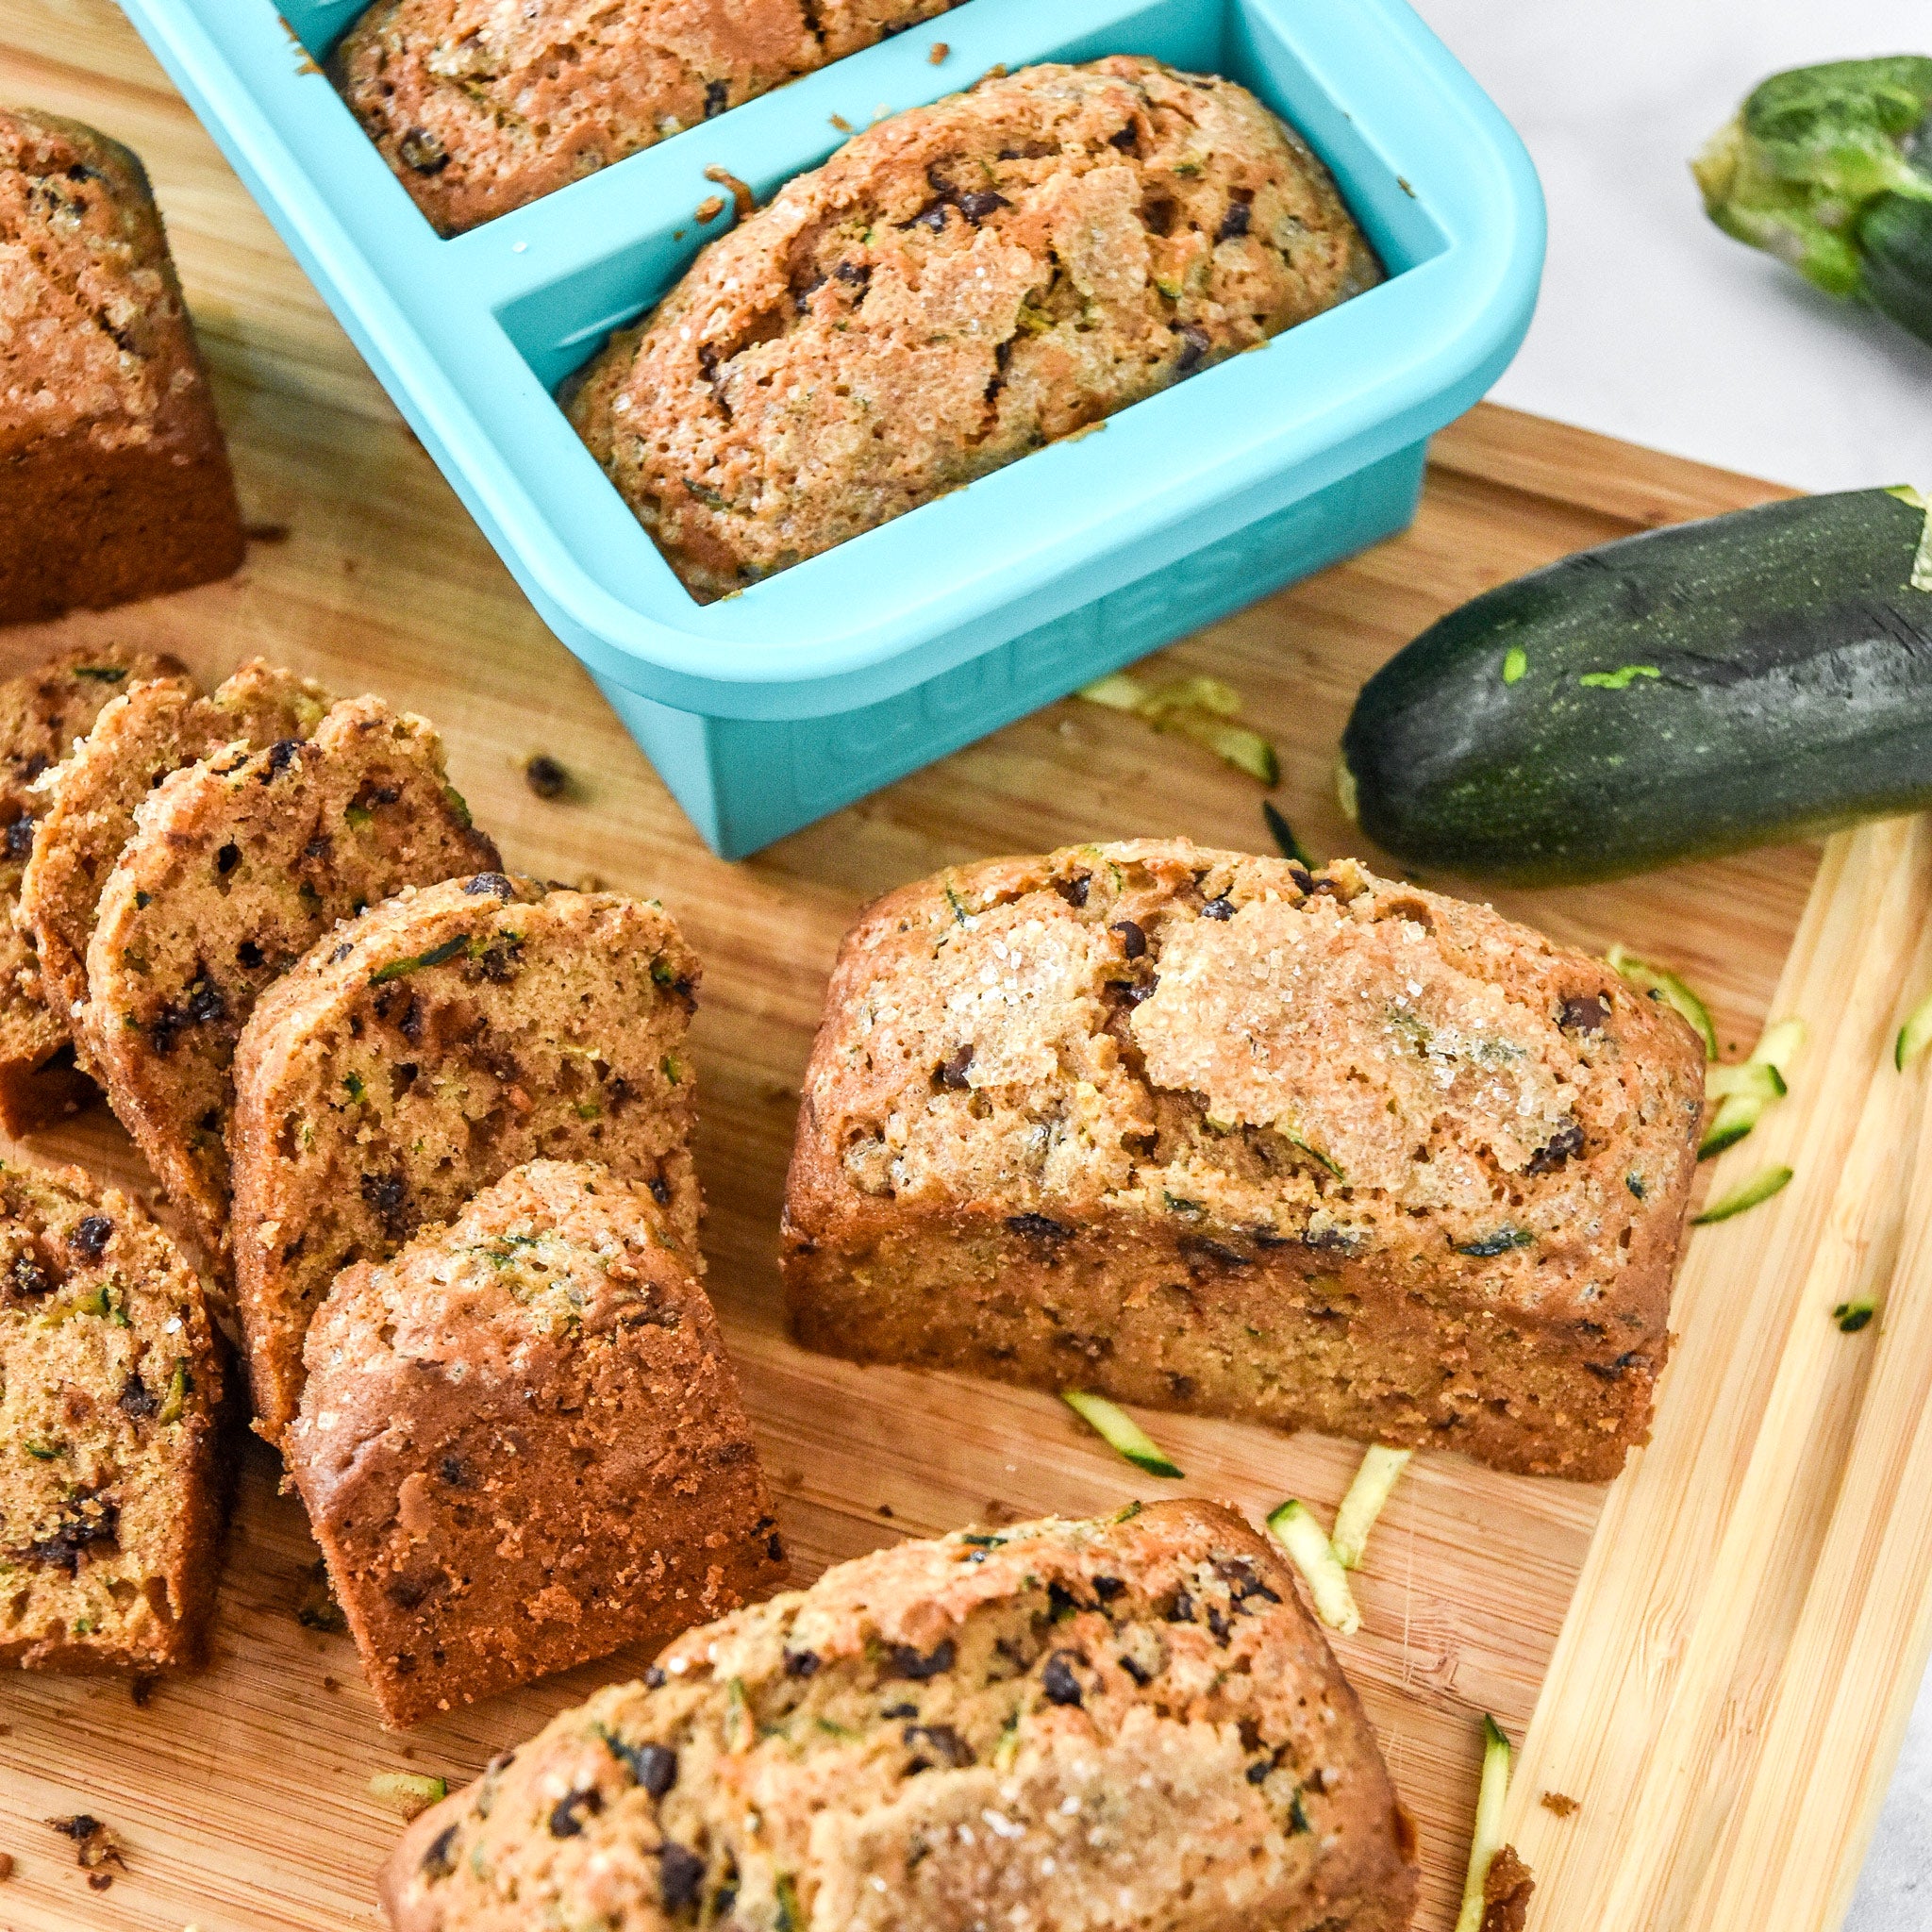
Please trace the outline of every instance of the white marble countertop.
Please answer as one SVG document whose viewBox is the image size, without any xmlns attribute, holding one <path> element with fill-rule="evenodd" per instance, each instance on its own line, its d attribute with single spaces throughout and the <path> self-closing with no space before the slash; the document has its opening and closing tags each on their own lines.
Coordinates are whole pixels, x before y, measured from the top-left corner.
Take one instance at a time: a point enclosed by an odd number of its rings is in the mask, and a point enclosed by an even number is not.
<svg viewBox="0 0 1932 1932">
<path fill-rule="evenodd" d="M 1932 8 L 1923 0 L 1414 0 L 1420 10 L 1513 121 L 1534 156 L 1550 207 L 1549 256 L 1540 308 L 1522 353 L 1492 393 L 1499 401 L 1668 451 L 1817 491 L 1908 481 L 1932 489 L 1932 349 L 1872 313 L 1845 308 L 1707 225 L 1685 162 L 1758 79 L 1785 66 L 1878 53 L 1932 52 Z M 1846 1932 L 1910 1932 L 1932 1925 L 1932 1678 L 1927 1678 L 1849 1918 Z"/>
</svg>

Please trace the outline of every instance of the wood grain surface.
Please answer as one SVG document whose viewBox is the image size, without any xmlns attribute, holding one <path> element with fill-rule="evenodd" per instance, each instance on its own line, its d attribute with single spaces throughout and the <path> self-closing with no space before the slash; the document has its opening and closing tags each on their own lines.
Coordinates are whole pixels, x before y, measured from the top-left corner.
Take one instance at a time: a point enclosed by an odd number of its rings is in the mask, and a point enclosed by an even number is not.
<svg viewBox="0 0 1932 1932">
<path fill-rule="evenodd" d="M 709 856 L 571 658 L 543 629 L 234 177 L 108 0 L 9 0 L 0 18 L 0 98 L 91 119 L 148 160 L 213 371 L 256 541 L 236 580 L 150 605 L 0 632 L 0 675 L 70 641 L 133 638 L 176 651 L 209 681 L 260 651 L 348 692 L 369 689 L 434 718 L 449 741 L 453 775 L 515 867 L 662 897 L 708 965 L 696 1033 L 710 1275 L 802 1578 L 893 1538 L 1181 1491 L 1225 1496 L 1255 1515 L 1292 1493 L 1328 1513 L 1355 1466 L 1355 1446 L 1224 1423 L 1144 1417 L 1189 1475 L 1164 1487 L 1118 1461 L 1050 1398 L 942 1375 L 848 1366 L 793 1349 L 778 1321 L 777 1211 L 798 1083 L 837 937 L 867 898 L 946 863 L 1081 840 L 1162 833 L 1265 851 L 1259 788 L 1194 747 L 1076 701 L 1058 705 L 738 866 Z M 1754 1833 L 1777 1836 L 1836 1898 L 1924 1631 L 1899 1623 L 1924 1584 L 1926 1525 L 1888 1516 L 1891 1490 L 1911 1483 L 1924 1513 L 1932 1435 L 1901 1428 L 1932 1357 L 1932 1305 L 1855 1343 L 1826 1325 L 1779 1352 L 1833 1262 L 1813 1255 L 1830 1227 L 1879 1267 L 1932 1276 L 1920 1218 L 1847 1233 L 1839 1191 L 1932 1200 L 1931 1141 L 1883 1141 L 1870 1053 L 1901 991 L 1932 874 L 1923 829 L 1839 841 L 1785 992 L 1846 1004 L 1838 1045 L 1862 1071 L 1828 1101 L 1800 1081 L 1776 1131 L 1800 1136 L 1807 1183 L 1764 1218 L 1695 1237 L 1658 1444 L 1610 1494 L 1612 1534 L 1596 1537 L 1604 1491 L 1497 1474 L 1448 1455 L 1416 1459 L 1369 1548 L 1360 1636 L 1339 1645 L 1422 1830 L 1427 1929 L 1449 1925 L 1468 1837 L 1485 1709 L 1520 1740 L 1540 1706 L 1512 1826 L 1543 1881 L 1531 1926 L 1597 1927 L 1608 1895 L 1642 1897 L 1617 1924 L 1785 1924 L 1763 1892 L 1719 1918 L 1716 1894 L 1752 1890 Z M 0 1895 L 4 1932 L 85 1927 L 267 1932 L 374 1923 L 373 1875 L 398 1826 L 368 1793 L 373 1772 L 410 1768 L 459 1779 L 633 1658 L 585 1670 L 399 1738 L 379 1730 L 350 1644 L 296 1621 L 316 1555 L 270 1455 L 244 1449 L 210 1669 L 133 1697 L 126 1683 L 20 1676 L 0 1683 L 0 1849 L 17 1862 Z M 1763 500 L 1771 488 L 1487 408 L 1439 438 L 1422 515 L 1410 533 L 1183 643 L 1148 669 L 1226 678 L 1283 754 L 1277 803 L 1320 856 L 1355 849 L 1329 786 L 1336 737 L 1360 679 L 1441 610 L 1531 566 L 1631 529 Z M 1756 1037 L 1806 907 L 1818 852 L 1794 847 L 1590 890 L 1503 895 L 1504 908 L 1594 950 L 1617 940 L 1677 965 L 1710 999 L 1728 1053 Z M 1831 1827 L 1758 1776 L 1760 1737 L 1782 1738 L 1788 1764 L 1816 1742 L 1797 1659 L 1840 1700 Z M 127 1865 L 97 1890 L 44 1820 L 86 1809 L 124 1840 Z M 33 1148 L 140 1180 L 125 1137 L 96 1111 Z M 1721 1547 L 1725 1595 L 1688 1690 L 1675 1619 L 1711 1591 Z M 572 774 L 561 800 L 536 798 L 520 767 L 541 751 Z M 1916 1119 L 1924 1083 L 1890 1093 L 1893 1120 Z M 1567 1822 L 1538 1806 L 1546 1788 L 1585 1801 Z M 1857 921 L 1882 905 L 1896 957 Z M 1729 1159 L 1735 1175 L 1773 1144 L 1769 1128 Z M 1574 1595 L 1561 1678 L 1544 1681 Z"/>
</svg>

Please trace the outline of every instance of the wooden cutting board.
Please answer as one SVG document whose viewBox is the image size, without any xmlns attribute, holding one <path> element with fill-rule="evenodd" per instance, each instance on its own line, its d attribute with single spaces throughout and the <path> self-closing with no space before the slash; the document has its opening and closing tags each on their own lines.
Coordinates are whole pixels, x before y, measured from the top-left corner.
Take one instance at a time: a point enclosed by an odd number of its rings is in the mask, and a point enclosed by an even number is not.
<svg viewBox="0 0 1932 1932">
<path fill-rule="evenodd" d="M 1540 1878 L 1532 1928 L 1827 1926 L 1841 1909 L 1925 1652 L 1932 1437 L 1920 1424 L 1932 1374 L 1932 1138 L 1920 1133 L 1926 1082 L 1885 1066 L 1898 1010 L 1932 979 L 1932 836 L 1903 822 L 1811 848 L 1777 850 L 1593 890 L 1507 895 L 1505 908 L 1592 950 L 1618 941 L 1678 966 L 1711 1002 L 1728 1055 L 1748 1047 L 1769 1009 L 1804 1011 L 1815 1037 L 1787 1103 L 1724 1163 L 1717 1184 L 1787 1158 L 1799 1176 L 1770 1208 L 1692 1238 L 1657 1441 L 1610 1491 L 1499 1475 L 1450 1455 L 1418 1457 L 1382 1521 L 1358 1586 L 1365 1627 L 1339 1648 L 1422 1830 L 1425 1928 L 1453 1922 L 1487 1709 L 1526 1748 L 1509 1827 Z M 1159 833 L 1267 850 L 1258 788 L 1196 748 L 1077 701 L 1058 705 L 738 866 L 709 856 L 569 655 L 544 630 L 226 167 L 108 0 L 10 0 L 0 25 L 0 96 L 95 121 L 147 158 L 214 371 L 256 541 L 236 580 L 147 606 L 0 633 L 0 675 L 67 641 L 133 638 L 177 652 L 210 682 L 253 652 L 429 714 L 448 738 L 453 775 L 515 867 L 662 897 L 708 963 L 696 1034 L 710 1278 L 775 1485 L 799 1578 L 898 1537 L 1182 1491 L 1226 1496 L 1255 1515 L 1291 1493 L 1331 1511 L 1357 1461 L 1353 1445 L 1201 1420 L 1146 1417 L 1189 1476 L 1165 1487 L 1120 1463 L 1050 1398 L 941 1375 L 848 1367 L 792 1348 L 778 1319 L 775 1228 L 797 1088 L 838 935 L 867 898 L 950 862 L 1084 840 Z M 399 1738 L 379 1730 L 350 1644 L 298 1621 L 316 1554 L 270 1454 L 245 1449 L 210 1669 L 153 1686 L 23 1676 L 0 1683 L 0 1926 L 270 1932 L 373 1924 L 373 1876 L 398 1825 L 368 1794 L 372 1773 L 407 1768 L 460 1779 L 635 1657 L 591 1668 Z M 1162 654 L 1150 674 L 1208 673 L 1233 683 L 1283 754 L 1278 805 L 1321 856 L 1355 849 L 1328 776 L 1339 729 L 1361 678 L 1435 615 L 1486 587 L 1584 544 L 1776 494 L 1767 487 L 1487 407 L 1439 438 L 1423 512 L 1411 532 Z M 31 1150 L 142 1180 L 125 1137 L 95 1112 Z M 44 1821 L 80 1810 L 104 1819 L 125 1846 L 125 1866 L 88 1874 Z M 1847 1339 L 1827 1311 L 1857 1281 L 1889 1290 L 1880 1320 Z M 533 796 L 520 768 L 541 751 L 572 774 L 561 800 Z"/>
</svg>

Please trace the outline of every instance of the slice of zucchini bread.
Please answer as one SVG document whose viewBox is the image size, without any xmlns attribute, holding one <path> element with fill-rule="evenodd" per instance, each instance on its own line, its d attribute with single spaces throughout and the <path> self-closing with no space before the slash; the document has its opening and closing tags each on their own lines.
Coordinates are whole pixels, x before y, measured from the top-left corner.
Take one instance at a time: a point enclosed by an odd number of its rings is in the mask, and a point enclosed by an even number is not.
<svg viewBox="0 0 1932 1932">
<path fill-rule="evenodd" d="M 613 894 L 588 894 L 489 874 L 400 895 L 333 933 L 262 998 L 242 1038 L 235 1067 L 237 1108 L 233 1129 L 236 1282 L 259 1433 L 276 1443 L 297 1410 L 306 1329 L 339 1272 L 356 1260 L 387 1258 L 421 1225 L 451 1219 L 474 1192 L 536 1158 L 595 1160 L 653 1191 L 683 1252 L 695 1255 L 700 1195 L 688 1147 L 696 1091 L 685 1040 L 700 972 L 697 960 L 662 908 Z"/>
<path fill-rule="evenodd" d="M 87 994 L 86 956 L 103 887 L 134 828 L 136 809 L 167 774 L 238 741 L 253 749 L 311 736 L 332 701 L 319 685 L 257 658 L 247 662 L 206 698 L 184 678 L 150 679 L 126 690 L 102 711 L 86 739 L 41 782 L 33 851 L 21 884 L 19 917 L 35 945 L 49 1008 L 62 1027 L 72 1027 Z"/>
<path fill-rule="evenodd" d="M 87 1057 L 156 1174 L 214 1256 L 225 1250 L 229 1191 L 225 1135 L 232 1107 L 231 1061 L 239 1031 L 262 990 L 297 961 L 334 924 L 401 889 L 496 866 L 497 854 L 444 775 L 441 741 L 425 722 L 365 696 L 334 706 L 309 741 L 284 739 L 258 752 L 238 745 L 166 777 L 137 813 L 136 827 L 103 889 L 88 956 L 89 996 L 80 1020 Z"/>
<path fill-rule="evenodd" d="M 375 0 L 347 34 L 330 63 L 341 92 L 402 184 L 441 234 L 453 235 L 508 211 L 825 64 L 947 10 L 957 0 L 619 0 L 589 8 L 573 0 L 525 0 L 513 10 L 485 0 Z"/>
<path fill-rule="evenodd" d="M 1026 1383 L 1405 1445 L 1457 1448 L 1507 1470 L 1605 1480 L 1647 1434 L 1703 1103 L 1702 1051 L 1689 1027 L 1605 966 L 1480 908 L 1374 877 L 1350 860 L 1323 871 L 1170 841 L 1141 841 L 964 867 L 888 895 L 845 937 L 808 1070 L 787 1192 L 784 1270 L 791 1320 L 801 1341 L 858 1359 L 929 1363 Z"/>
<path fill-rule="evenodd" d="M 302 1411 L 287 1435 L 290 1466 L 387 1723 L 398 1726 L 641 1641 L 660 1641 L 779 1587 L 786 1572 L 770 1497 L 714 1315 L 697 1278 L 700 1261 L 644 1188 L 594 1164 L 541 1161 L 517 1169 L 475 1198 L 450 1224 L 425 1230 L 390 1261 L 344 1270 L 308 1332 Z"/>
<path fill-rule="evenodd" d="M 38 814 L 44 808 L 35 783 L 68 756 L 76 739 L 88 735 L 104 707 L 134 682 L 180 674 L 176 660 L 154 653 L 109 645 L 71 649 L 52 656 L 32 671 L 0 683 L 0 1129 L 15 1139 L 84 1103 L 94 1090 L 73 1067 L 67 1029 L 49 1009 L 31 941 L 17 924 L 22 880 L 36 841 Z"/>
<path fill-rule="evenodd" d="M 384 1874 L 382 1897 L 396 1932 L 520 1932 L 528 1925 L 598 1925 L 618 1932 L 717 1924 L 781 1932 L 960 1932 L 995 1926 L 1018 1932 L 1396 1932 L 1408 1924 L 1416 1883 L 1413 1839 L 1360 1707 L 1272 1548 L 1229 1508 L 1178 1501 L 1128 1510 L 1109 1522 L 1043 1522 L 901 1545 L 829 1570 L 810 1591 L 781 1596 L 675 1641 L 642 1682 L 603 1690 L 414 1823 Z"/>
<path fill-rule="evenodd" d="M 217 1457 L 222 1373 L 199 1280 L 171 1241 L 131 1200 L 75 1169 L 46 1170 L 0 1163 L 0 1664 L 58 1670 L 158 1669 L 194 1662 L 215 1593 L 223 1501 Z"/>
</svg>

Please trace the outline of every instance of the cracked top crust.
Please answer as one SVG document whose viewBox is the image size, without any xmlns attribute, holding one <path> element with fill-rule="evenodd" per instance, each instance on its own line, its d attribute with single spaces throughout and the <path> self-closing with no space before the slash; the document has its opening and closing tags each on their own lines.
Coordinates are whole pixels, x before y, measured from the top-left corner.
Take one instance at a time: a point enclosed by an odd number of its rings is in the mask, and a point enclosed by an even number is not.
<svg viewBox="0 0 1932 1932">
<path fill-rule="evenodd" d="M 45 114 L 0 110 L 0 459 L 76 431 L 104 450 L 151 442 L 169 432 L 174 405 L 188 391 L 199 392 L 201 376 L 180 293 L 144 171 L 131 151 L 85 125 Z"/>
<path fill-rule="evenodd" d="M 707 250 L 646 322 L 613 337 L 568 405 L 573 423 L 693 595 L 713 599 L 836 545 L 1325 309 L 1381 278 L 1381 272 L 1320 160 L 1252 94 L 1226 79 L 1178 73 L 1143 58 L 1113 57 L 1087 66 L 1033 66 L 872 126 Z"/>
<path fill-rule="evenodd" d="M 537 1922 L 644 1932 L 721 1923 L 761 1929 L 833 1925 L 854 1932 L 1069 1932 L 1097 1925 L 1224 1932 L 1257 1926 L 1389 1932 L 1407 1924 L 1414 1890 L 1413 1843 L 1366 1720 L 1275 1552 L 1229 1508 L 1175 1501 L 1096 1522 L 1044 1521 L 905 1544 L 830 1569 L 809 1591 L 785 1594 L 675 1641 L 642 1684 L 611 1687 L 560 1718 L 411 1827 L 382 1878 L 383 1900 L 399 1932 L 508 1932 Z"/>
<path fill-rule="evenodd" d="M 347 35 L 332 64 L 340 90 L 408 192 L 441 234 L 456 234 L 512 209 L 805 74 L 948 9 L 957 0 L 529 0 L 513 8 L 495 0 L 377 0 Z"/>
<path fill-rule="evenodd" d="M 1349 860 L 1314 874 L 1291 862 L 1143 841 L 962 868 L 894 893 L 874 907 L 844 941 L 809 1072 L 787 1210 L 795 1238 L 872 1225 L 889 1208 L 1058 1228 L 1108 1217 L 1247 1253 L 1290 1242 L 1465 1273 L 1503 1301 L 1592 1300 L 1613 1284 L 1637 1222 L 1678 1199 L 1702 1108 L 1702 1049 L 1678 1017 L 1625 986 L 1609 968 L 1477 907 L 1376 878 Z"/>
</svg>

